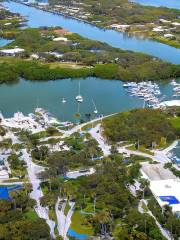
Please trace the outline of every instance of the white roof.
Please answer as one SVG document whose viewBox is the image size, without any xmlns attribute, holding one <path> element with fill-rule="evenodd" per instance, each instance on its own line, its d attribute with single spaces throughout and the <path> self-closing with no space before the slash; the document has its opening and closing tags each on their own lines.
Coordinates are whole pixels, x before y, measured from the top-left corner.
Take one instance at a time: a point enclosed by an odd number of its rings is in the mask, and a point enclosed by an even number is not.
<svg viewBox="0 0 180 240">
<path fill-rule="evenodd" d="M 164 37 L 168 37 L 166 38 L 170 37 L 170 38 L 175 36 L 172 34 L 164 34 Z"/>
<path fill-rule="evenodd" d="M 146 178 L 151 181 L 163 180 L 172 179 L 176 179 L 176 177 L 169 169 L 165 169 L 164 166 L 165 165 L 161 163 L 155 164 L 151 164 L 147 162 L 143 162 L 142 164 L 141 162 L 142 169 L 141 167 L 141 172 L 144 178 Z"/>
<path fill-rule="evenodd" d="M 180 106 L 180 100 L 172 100 L 170 101 L 165 101 L 160 103 L 160 104 L 158 105 L 163 107 L 164 105 L 164 107 L 169 106 Z"/>
<path fill-rule="evenodd" d="M 123 24 L 112 24 L 111 27 L 116 28 L 127 28 L 131 25 Z"/>
<path fill-rule="evenodd" d="M 8 49 L 0 50 L 0 52 L 7 54 L 14 54 L 23 52 L 26 50 L 19 48 L 15 48 L 13 49 Z"/>
<path fill-rule="evenodd" d="M 165 30 L 161 27 L 163 26 L 159 26 L 159 27 L 152 28 L 154 29 L 151 31 L 158 32 L 163 32 Z"/>
<path fill-rule="evenodd" d="M 176 26 L 180 26 L 180 23 L 178 22 L 173 22 L 172 25 Z"/>
<path fill-rule="evenodd" d="M 163 23 L 170 23 L 171 21 L 164 19 L 158 19 Z"/>
<path fill-rule="evenodd" d="M 13 24 L 10 22 L 6 23 L 3 25 L 6 26 Z"/>
<path fill-rule="evenodd" d="M 53 41 L 68 41 L 68 39 L 64 37 L 56 37 L 58 38 L 54 38 Z"/>
<path fill-rule="evenodd" d="M 180 179 L 168 179 L 170 180 L 165 180 L 151 181 L 150 184 L 150 188 L 152 192 L 156 198 L 161 207 L 168 204 L 168 202 L 162 201 L 160 198 L 160 197 L 165 196 L 170 197 L 174 197 L 180 202 Z M 173 212 L 180 212 L 180 203 L 175 204 L 170 204 L 171 207 Z"/>
<path fill-rule="evenodd" d="M 9 176 L 8 171 L 3 169 L 4 170 L 0 170 L 0 179 L 5 179 L 9 178 Z"/>
</svg>

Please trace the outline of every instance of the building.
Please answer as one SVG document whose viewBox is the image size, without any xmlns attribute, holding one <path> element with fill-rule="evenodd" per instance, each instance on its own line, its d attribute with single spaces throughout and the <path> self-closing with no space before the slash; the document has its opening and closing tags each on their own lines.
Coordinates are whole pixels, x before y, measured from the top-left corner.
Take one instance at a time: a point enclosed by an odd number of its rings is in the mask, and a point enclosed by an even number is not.
<svg viewBox="0 0 180 240">
<path fill-rule="evenodd" d="M 175 36 L 172 34 L 164 34 L 164 37 L 168 39 L 175 39 Z"/>
<path fill-rule="evenodd" d="M 58 38 L 54 38 L 53 41 L 62 41 L 67 42 L 69 40 L 67 38 L 63 37 L 56 37 Z"/>
<path fill-rule="evenodd" d="M 11 56 L 15 56 L 20 54 L 24 52 L 25 50 L 21 48 L 15 48 L 13 49 L 6 49 L 0 50 L 0 54 L 2 55 Z"/>
<path fill-rule="evenodd" d="M 172 207 L 172 212 L 176 213 L 179 217 L 180 215 L 180 179 L 170 179 L 166 180 L 150 181 L 150 188 L 154 196 L 161 207 L 163 208 L 164 205 L 170 205 L 168 206 Z"/>
<path fill-rule="evenodd" d="M 142 176 L 150 181 L 150 185 L 149 187 L 153 195 L 159 204 L 162 209 L 164 205 L 168 205 L 172 208 L 172 212 L 178 214 L 176 215 L 180 216 L 180 179 L 175 176 L 169 169 L 165 169 L 163 164 L 159 163 L 160 164 L 156 164 L 142 163 L 142 166 L 141 170 Z"/>
</svg>

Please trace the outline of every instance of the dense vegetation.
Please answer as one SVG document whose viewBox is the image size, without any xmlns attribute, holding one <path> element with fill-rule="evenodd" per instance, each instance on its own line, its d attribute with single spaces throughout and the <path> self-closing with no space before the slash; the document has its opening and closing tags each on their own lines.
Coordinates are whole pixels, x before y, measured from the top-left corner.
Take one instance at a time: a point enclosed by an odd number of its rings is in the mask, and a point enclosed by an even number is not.
<svg viewBox="0 0 180 240">
<path fill-rule="evenodd" d="M 62 197 L 76 202 L 76 207 L 73 216 L 71 228 L 75 230 L 79 233 L 86 233 L 97 236 L 100 235 L 104 235 L 107 237 L 111 235 L 116 239 L 122 240 L 131 239 L 153 239 L 164 240 L 155 223 L 153 218 L 152 218 L 147 214 L 142 214 L 137 211 L 138 200 L 132 196 L 127 188 L 128 183 L 133 183 L 134 178 L 138 177 L 140 165 L 135 163 L 128 165 L 125 163 L 120 155 L 112 155 L 111 157 L 104 159 L 96 170 L 96 173 L 90 176 L 85 177 L 81 177 L 76 180 L 69 180 L 64 181 L 54 176 L 50 182 L 45 182 L 41 184 L 45 194 L 41 201 L 42 205 L 49 205 L 52 209 L 60 191 Z"/>
<path fill-rule="evenodd" d="M 12 201 L 0 200 L 0 239 L 3 240 L 17 239 L 20 240 L 28 240 L 32 239 L 35 240 L 46 239 L 50 239 L 49 231 L 48 227 L 45 222 L 45 221 L 37 217 L 37 216 L 33 209 L 34 203 L 35 205 L 34 200 L 30 199 L 29 198 L 27 194 L 29 193 L 29 188 L 22 190 L 18 190 L 11 193 Z"/>
<path fill-rule="evenodd" d="M 128 24 L 139 23 L 137 24 L 151 22 L 159 20 L 161 18 L 173 19 L 178 18 L 179 14 L 179 10 L 163 8 L 163 7 L 160 8 L 144 6 L 134 3 L 129 2 L 131 1 L 125 0 L 114 0 L 110 1 L 104 0 L 99 0 L 97 5 L 97 0 L 82 0 L 84 1 L 79 0 L 75 2 L 71 1 L 65 1 L 53 0 L 49 0 L 50 4 L 53 5 L 57 4 L 62 3 L 68 6 L 70 5 L 73 6 L 73 4 L 77 3 L 81 3 L 83 4 L 79 5 L 81 7 L 86 11 L 90 12 L 92 14 L 92 18 L 90 15 L 90 17 L 93 21 L 98 20 L 102 20 L 105 22 L 109 22 L 116 21 L 120 23 L 124 23 Z"/>
<path fill-rule="evenodd" d="M 96 65 L 92 68 L 81 67 L 81 68 L 62 67 L 56 67 L 52 68 L 47 64 L 41 64 L 36 61 L 28 61 L 18 60 L 9 62 L 5 60 L 0 65 L 1 70 L 0 75 L 0 83 L 12 83 L 18 81 L 19 77 L 29 80 L 52 80 L 68 78 L 78 78 L 80 77 L 85 78 L 91 76 L 98 77 L 104 79 L 118 79 L 126 81 L 133 81 L 152 80 L 156 79 L 157 80 L 171 78 L 180 76 L 180 66 L 170 65 L 166 63 L 151 62 L 151 63 L 148 67 L 148 63 L 140 65 L 132 66 L 128 68 L 123 68 L 115 64 L 106 64 Z M 162 68 L 166 70 L 162 72 Z"/>
<path fill-rule="evenodd" d="M 152 198 L 148 203 L 148 206 L 149 208 L 156 217 L 161 225 L 168 229 L 170 233 L 171 233 L 175 240 L 178 240 L 180 235 L 180 219 L 172 213 L 171 207 L 167 205 L 164 206 L 163 211 L 162 213 L 162 211 L 159 207 L 158 203 L 157 203 L 156 199 Z"/>
<path fill-rule="evenodd" d="M 171 124 L 171 118 L 173 117 L 168 117 L 168 115 L 160 110 L 148 109 L 136 109 L 138 110 L 133 110 L 129 112 L 120 113 L 115 116 L 108 118 L 103 121 L 104 133 L 108 140 L 113 142 L 126 141 L 131 141 L 139 145 L 143 145 L 146 147 L 157 147 L 155 146 L 161 147 L 171 142 L 180 136 L 180 132 L 175 128 L 177 127 Z"/>
<path fill-rule="evenodd" d="M 58 29 L 50 28 L 44 29 L 31 29 L 19 30 L 17 31 L 15 40 L 4 48 L 11 48 L 18 46 L 25 49 L 25 52 L 18 57 L 0 57 L 0 66 L 1 70 L 0 75 L 0 83 L 9 83 L 18 80 L 19 77 L 25 78 L 31 80 L 52 80 L 56 79 L 85 77 L 92 76 L 107 79 L 118 79 L 128 81 L 156 80 L 174 78 L 180 76 L 180 66 L 178 65 L 170 64 L 140 53 L 135 53 L 114 48 L 104 43 L 87 39 L 84 38 L 76 34 L 68 34 L 64 36 L 69 40 L 66 42 L 58 41 L 60 42 L 52 41 L 53 37 L 58 37 Z M 32 60 L 33 53 L 38 56 L 38 60 Z M 61 54 L 60 58 L 56 57 L 56 53 Z M 69 63 L 66 65 L 63 63 Z"/>
<path fill-rule="evenodd" d="M 173 22 L 179 22 L 179 18 L 180 10 L 173 9 L 169 9 L 164 7 L 158 7 L 142 6 L 136 3 L 126 0 L 115 0 L 111 1 L 103 0 L 98 1 L 92 0 L 64 1 L 54 0 L 50 0 L 50 6 L 44 8 L 55 12 L 67 14 L 74 17 L 87 21 L 100 27 L 107 28 L 113 28 L 118 31 L 127 32 L 127 35 L 134 35 L 139 36 L 145 38 L 150 38 L 163 43 L 179 48 L 180 46 L 180 38 L 179 34 L 180 28 L 177 24 L 174 28 Z M 159 31 L 154 30 L 157 26 L 163 29 Z M 166 34 L 167 33 L 171 34 L 171 37 L 167 37 Z M 165 18 L 165 21 L 160 21 Z M 70 8 L 75 8 L 75 10 Z"/>
</svg>

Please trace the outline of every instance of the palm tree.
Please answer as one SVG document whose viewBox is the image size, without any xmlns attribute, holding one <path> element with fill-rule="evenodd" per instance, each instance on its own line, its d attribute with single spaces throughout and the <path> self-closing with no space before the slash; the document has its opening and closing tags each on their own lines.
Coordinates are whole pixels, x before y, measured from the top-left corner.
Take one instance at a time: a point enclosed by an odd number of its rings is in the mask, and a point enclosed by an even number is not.
<svg viewBox="0 0 180 240">
<path fill-rule="evenodd" d="M 95 215 L 95 219 L 98 223 L 99 221 L 100 226 L 101 234 L 106 236 L 107 234 L 107 227 L 110 222 L 111 219 L 110 216 L 109 212 L 106 210 L 104 210 L 99 213 Z"/>
<path fill-rule="evenodd" d="M 140 179 L 141 187 L 141 188 L 143 192 L 143 200 L 144 198 L 144 192 L 146 188 L 148 188 L 150 183 L 148 179 L 142 178 Z"/>
</svg>

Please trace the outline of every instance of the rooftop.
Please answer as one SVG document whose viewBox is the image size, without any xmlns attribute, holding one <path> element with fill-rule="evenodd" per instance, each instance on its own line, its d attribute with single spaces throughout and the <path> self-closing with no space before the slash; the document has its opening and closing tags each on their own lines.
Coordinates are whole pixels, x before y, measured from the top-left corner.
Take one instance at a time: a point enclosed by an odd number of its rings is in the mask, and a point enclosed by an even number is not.
<svg viewBox="0 0 180 240">
<path fill-rule="evenodd" d="M 175 212 L 179 212 L 180 214 L 180 180 L 176 179 L 168 179 L 170 180 L 165 180 L 151 181 L 150 184 L 150 188 L 153 194 L 156 198 L 158 202 L 161 207 L 168 204 L 169 205 L 172 207 L 172 211 Z"/>
</svg>

